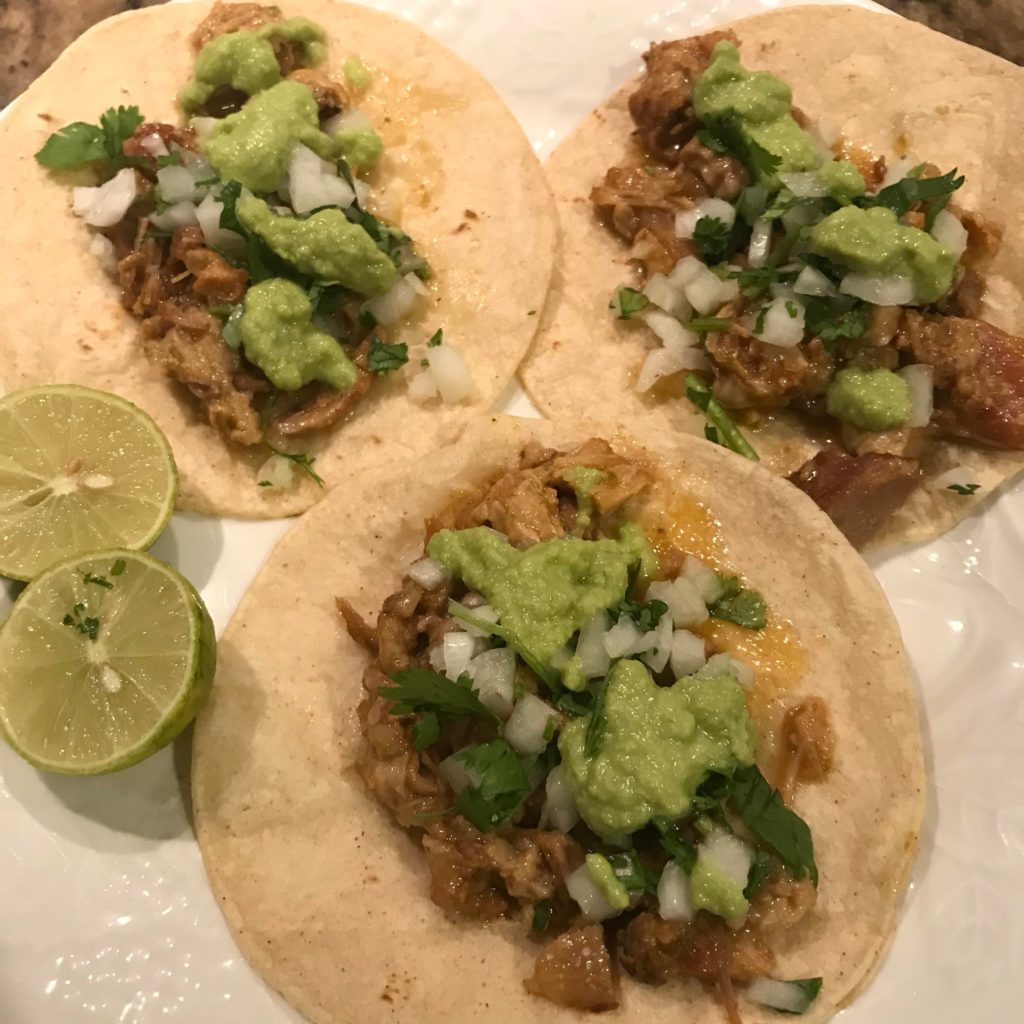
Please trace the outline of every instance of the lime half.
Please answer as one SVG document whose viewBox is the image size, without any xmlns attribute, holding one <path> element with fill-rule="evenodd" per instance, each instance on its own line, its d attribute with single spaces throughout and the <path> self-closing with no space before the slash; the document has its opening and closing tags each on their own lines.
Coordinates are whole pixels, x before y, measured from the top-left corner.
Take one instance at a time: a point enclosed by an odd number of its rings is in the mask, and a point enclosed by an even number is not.
<svg viewBox="0 0 1024 1024">
<path fill-rule="evenodd" d="M 208 693 L 217 658 L 213 624 L 197 592 L 177 571 L 145 554 L 114 548 L 64 561 L 45 572 L 24 590 L 0 631 L 0 728 L 11 745 L 37 768 L 69 774 L 100 774 L 133 765 L 172 740 L 194 716 Z"/>
<path fill-rule="evenodd" d="M 146 548 L 156 540 L 168 522 L 177 495 L 178 477 L 170 445 L 151 417 L 116 395 L 73 385 L 53 385 L 13 392 L 0 400 L 0 574 L 26 581 L 62 558 L 105 547 Z"/>
</svg>

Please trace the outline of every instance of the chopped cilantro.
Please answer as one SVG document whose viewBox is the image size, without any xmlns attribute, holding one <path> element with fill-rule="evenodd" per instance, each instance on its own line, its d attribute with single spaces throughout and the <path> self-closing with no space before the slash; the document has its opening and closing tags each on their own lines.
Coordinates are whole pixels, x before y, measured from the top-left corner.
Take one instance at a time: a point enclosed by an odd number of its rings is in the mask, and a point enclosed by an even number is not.
<svg viewBox="0 0 1024 1024">
<path fill-rule="evenodd" d="M 744 896 L 749 900 L 776 871 L 776 863 L 774 858 L 764 850 L 756 850 L 753 859 L 748 875 L 747 885 L 744 890 Z"/>
<path fill-rule="evenodd" d="M 673 859 L 687 874 L 691 872 L 696 862 L 697 854 L 696 848 L 681 835 L 678 823 L 667 822 L 662 819 L 654 819 L 654 824 L 658 831 L 661 844 Z"/>
<path fill-rule="evenodd" d="M 796 318 L 798 315 L 798 308 L 795 302 L 791 300 L 787 300 L 785 303 L 785 308 L 788 315 L 792 318 Z"/>
<path fill-rule="evenodd" d="M 813 336 L 819 336 L 829 349 L 839 340 L 843 338 L 855 339 L 861 337 L 867 328 L 872 308 L 867 303 L 857 300 L 851 306 L 847 300 L 816 296 L 807 298 L 805 305 L 805 321 L 807 331 Z"/>
<path fill-rule="evenodd" d="M 394 371 L 408 362 L 408 347 L 406 343 L 387 344 L 378 337 L 374 336 L 371 340 L 368 358 L 368 369 L 375 374 L 383 374 Z"/>
<path fill-rule="evenodd" d="M 453 756 L 466 767 L 471 776 L 479 780 L 477 784 L 463 789 L 456 797 L 454 808 L 482 832 L 494 831 L 510 819 L 531 790 L 525 768 L 513 749 L 505 739 L 496 739 L 461 751 Z"/>
<path fill-rule="evenodd" d="M 393 714 L 406 715 L 422 712 L 438 713 L 451 717 L 475 716 L 493 719 L 494 715 L 480 701 L 475 691 L 471 688 L 469 677 L 464 675 L 456 683 L 432 669 L 414 667 L 390 673 L 389 678 L 394 685 L 380 688 L 379 694 L 394 702 Z"/>
<path fill-rule="evenodd" d="M 657 893 L 659 875 L 653 871 L 634 853 L 622 852 L 607 855 L 607 859 L 616 878 L 629 893 Z"/>
<path fill-rule="evenodd" d="M 286 459 L 296 465 L 320 487 L 324 487 L 324 481 L 316 472 L 314 468 L 315 458 L 306 453 L 290 453 L 280 450 L 265 442 L 268 449 L 274 454 Z"/>
<path fill-rule="evenodd" d="M 550 900 L 541 900 L 535 903 L 532 922 L 532 929 L 535 931 L 543 931 L 547 929 L 551 919 L 553 908 Z"/>
<path fill-rule="evenodd" d="M 709 607 L 709 613 L 713 617 L 729 621 L 748 629 L 755 630 L 764 628 L 766 624 L 766 609 L 762 596 L 757 591 L 741 587 L 737 577 L 719 577 L 725 589 L 723 595 Z"/>
<path fill-rule="evenodd" d="M 708 265 L 717 264 L 726 260 L 735 250 L 734 234 L 732 228 L 726 225 L 720 218 L 704 216 L 698 219 L 694 228 L 692 240 L 701 260 Z"/>
<path fill-rule="evenodd" d="M 712 397 L 711 391 L 707 384 L 694 374 L 689 374 L 686 379 L 686 397 L 702 411 L 719 436 L 718 443 L 753 461 L 759 461 L 759 456 L 730 418 L 723 407 Z"/>
<path fill-rule="evenodd" d="M 428 341 L 426 346 L 429 348 L 440 347 L 443 343 L 443 329 L 439 328 L 434 333 Z"/>
<path fill-rule="evenodd" d="M 610 610 L 610 615 L 616 623 L 623 614 L 634 623 L 641 633 L 652 631 L 656 628 L 663 615 L 668 611 L 668 605 L 657 599 L 642 603 L 625 597 L 618 605 Z"/>
<path fill-rule="evenodd" d="M 272 482 L 268 480 L 260 480 L 257 485 L 262 488 L 274 486 Z"/>
<path fill-rule="evenodd" d="M 439 740 L 441 728 L 441 720 L 437 712 L 427 712 L 424 717 L 415 723 L 412 729 L 412 736 L 415 749 L 419 751 L 424 751 Z"/>
<path fill-rule="evenodd" d="M 727 318 L 711 317 L 694 317 L 685 325 L 689 329 L 700 334 L 727 331 L 732 325 L 732 321 Z"/>
<path fill-rule="evenodd" d="M 593 758 L 598 754 L 607 723 L 604 707 L 608 683 L 608 675 L 599 684 L 595 694 L 593 707 L 590 713 L 590 720 L 587 725 L 584 744 L 584 753 L 589 758 Z"/>
<path fill-rule="evenodd" d="M 922 178 L 912 173 L 897 182 L 884 188 L 874 195 L 866 195 L 857 199 L 857 204 L 865 208 L 881 206 L 891 209 L 898 217 L 902 217 L 918 202 L 927 203 L 926 230 L 930 229 L 936 215 L 948 202 L 953 192 L 961 188 L 965 181 L 964 175 L 957 176 L 957 168 L 938 177 Z"/>
<path fill-rule="evenodd" d="M 100 622 L 98 618 L 84 615 L 85 607 L 84 603 L 76 603 L 71 613 L 66 613 L 62 620 L 62 624 L 75 630 L 93 642 L 97 640 Z"/>
<path fill-rule="evenodd" d="M 144 120 L 136 106 L 124 107 L 110 108 L 100 116 L 99 126 L 77 121 L 55 132 L 35 155 L 35 159 L 42 165 L 52 170 L 67 170 L 102 161 L 110 174 L 133 162 L 123 154 L 123 144 Z"/>
<path fill-rule="evenodd" d="M 949 484 L 947 489 L 952 491 L 961 496 L 968 496 L 973 495 L 979 489 L 981 485 L 976 483 L 958 484 Z"/>
<path fill-rule="evenodd" d="M 105 589 L 112 589 L 114 585 L 105 577 L 101 575 L 95 575 L 89 572 L 85 572 L 83 576 L 84 583 L 99 586 Z"/>
<path fill-rule="evenodd" d="M 627 320 L 646 309 L 650 304 L 650 300 L 641 292 L 631 287 L 626 286 L 619 288 L 609 307 L 617 311 L 617 318 L 621 320 Z"/>
<path fill-rule="evenodd" d="M 774 267 L 762 266 L 764 267 L 753 267 L 730 272 L 729 277 L 737 280 L 742 294 L 748 298 L 756 298 L 769 291 L 771 285 L 789 279 L 790 274 L 783 274 Z"/>
<path fill-rule="evenodd" d="M 768 310 L 768 306 L 761 306 L 757 314 L 753 330 L 754 334 L 759 334 L 763 333 Z"/>
</svg>

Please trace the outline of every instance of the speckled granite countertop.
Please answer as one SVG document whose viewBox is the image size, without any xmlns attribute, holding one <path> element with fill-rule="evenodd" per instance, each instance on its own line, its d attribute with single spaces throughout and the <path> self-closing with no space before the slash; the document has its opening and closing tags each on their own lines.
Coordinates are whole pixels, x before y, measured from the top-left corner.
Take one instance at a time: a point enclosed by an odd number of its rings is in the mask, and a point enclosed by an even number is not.
<svg viewBox="0 0 1024 1024">
<path fill-rule="evenodd" d="M 53 61 L 63 48 L 95 22 L 124 10 L 156 4 L 164 0 L 0 0 L 0 107 L 10 101 Z M 1024 0 L 880 0 L 885 6 L 955 37 L 990 50 L 1019 63 L 1024 63 Z"/>
</svg>

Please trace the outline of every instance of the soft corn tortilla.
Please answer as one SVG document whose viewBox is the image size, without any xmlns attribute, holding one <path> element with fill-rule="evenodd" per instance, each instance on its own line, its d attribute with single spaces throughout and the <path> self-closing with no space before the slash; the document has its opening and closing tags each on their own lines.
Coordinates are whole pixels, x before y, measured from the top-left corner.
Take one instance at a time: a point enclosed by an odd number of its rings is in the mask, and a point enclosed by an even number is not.
<svg viewBox="0 0 1024 1024">
<path fill-rule="evenodd" d="M 527 939 L 522 923 L 452 923 L 430 899 L 426 857 L 364 788 L 353 767 L 362 741 L 356 714 L 367 655 L 348 636 L 335 609 L 334 596 L 343 595 L 372 623 L 384 598 L 398 588 L 405 567 L 422 553 L 424 518 L 444 507 L 455 491 L 513 467 L 527 440 L 568 449 L 593 434 L 585 425 L 568 430 L 540 421 L 481 419 L 454 445 L 404 468 L 361 463 L 350 491 L 337 492 L 305 516 L 281 541 L 246 595 L 220 643 L 218 672 L 209 705 L 196 725 L 192 779 L 196 829 L 213 890 L 244 954 L 264 979 L 317 1024 L 372 1024 L 394 1020 L 468 1024 L 489 1018 L 535 1024 L 577 1021 L 583 1016 L 528 995 L 522 985 L 540 948 Z M 807 1021 L 826 1021 L 866 983 L 890 941 L 921 824 L 924 782 L 917 712 L 897 627 L 876 580 L 823 513 L 803 493 L 740 457 L 685 436 L 647 449 L 672 491 L 702 501 L 719 522 L 730 567 L 763 591 L 770 615 L 787 617 L 806 652 L 806 671 L 785 697 L 787 704 L 813 692 L 826 698 L 836 736 L 837 763 L 826 783 L 801 787 L 795 805 L 813 830 L 822 882 L 817 908 L 778 946 L 780 978 L 824 977 L 824 988 Z M 624 977 L 622 1007 L 600 1018 L 612 1022 L 723 1024 L 722 1009 L 696 981 L 651 988 Z M 773 1012 L 744 1005 L 746 1024 L 775 1021 Z M 614 446 L 628 450 L 633 442 L 616 436 Z"/>
<path fill-rule="evenodd" d="M 484 78 L 448 50 L 410 24 L 365 7 L 323 0 L 284 2 L 283 15 L 305 15 L 324 27 L 328 37 L 329 69 L 338 73 L 344 58 L 355 53 L 374 71 L 374 86 L 360 103 L 385 141 L 381 194 L 398 208 L 400 225 L 412 236 L 436 273 L 420 324 L 424 339 L 439 326 L 467 360 L 475 390 L 473 399 L 457 406 L 419 405 L 409 398 L 402 372 L 380 379 L 349 420 L 326 434 L 294 438 L 294 448 L 310 450 L 328 487 L 348 479 L 360 450 L 426 451 L 452 438 L 469 418 L 487 410 L 508 384 L 529 345 L 548 286 L 555 244 L 556 218 L 543 174 L 516 120 Z M 180 507 L 197 511 L 260 518 L 301 513 L 324 493 L 301 473 L 293 489 L 258 488 L 256 471 L 269 455 L 265 448 L 246 449 L 223 442 L 184 387 L 169 380 L 143 355 L 140 323 L 120 307 L 119 290 L 88 251 L 91 232 L 72 212 L 69 182 L 50 175 L 32 159 L 52 131 L 74 120 L 95 121 L 108 106 L 136 104 L 148 120 L 181 121 L 174 98 L 190 77 L 195 56 L 188 38 L 212 5 L 190 2 L 134 11 L 103 22 L 84 35 L 12 106 L 0 123 L 0 223 L 4 224 L 5 267 L 0 299 L 0 378 L 8 390 L 41 383 L 79 383 L 119 393 L 150 413 L 170 438 L 181 474 Z"/>
<path fill-rule="evenodd" d="M 770 12 L 733 23 L 745 65 L 774 72 L 793 86 L 794 103 L 818 125 L 888 157 L 910 153 L 945 170 L 956 166 L 968 179 L 953 201 L 1005 228 L 1001 249 L 991 268 L 983 318 L 1011 332 L 1023 333 L 1024 195 L 1014 181 L 1024 155 L 1018 112 L 1024 105 L 1024 69 L 907 20 L 854 7 L 806 6 Z M 624 160 L 634 126 L 626 104 L 640 77 L 626 84 L 577 128 L 545 165 L 560 213 L 562 248 L 542 326 L 522 371 L 523 383 L 536 404 L 552 418 L 584 410 L 642 425 L 642 430 L 703 433 L 704 419 L 682 395 L 681 375 L 675 386 L 658 385 L 659 399 L 635 391 L 636 376 L 653 337 L 644 325 L 616 322 L 607 305 L 616 287 L 633 282 L 626 244 L 598 221 L 587 197 L 608 169 Z M 966 477 L 982 486 L 975 496 L 965 497 L 925 483 L 872 541 L 872 546 L 925 540 L 947 531 L 1024 465 L 1024 454 L 942 441 L 923 462 L 929 478 L 958 465 L 966 468 Z M 802 419 L 784 412 L 747 435 L 768 468 L 785 476 L 799 467 L 821 447 Z"/>
</svg>

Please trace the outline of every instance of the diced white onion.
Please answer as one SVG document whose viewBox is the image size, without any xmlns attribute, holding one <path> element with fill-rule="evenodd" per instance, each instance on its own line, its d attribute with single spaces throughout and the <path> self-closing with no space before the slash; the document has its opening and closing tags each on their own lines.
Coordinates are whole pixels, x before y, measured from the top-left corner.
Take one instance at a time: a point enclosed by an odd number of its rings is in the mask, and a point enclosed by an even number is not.
<svg viewBox="0 0 1024 1024">
<path fill-rule="evenodd" d="M 202 142 L 210 135 L 219 122 L 217 118 L 211 117 L 193 117 L 190 121 L 190 125 L 194 132 L 198 141 Z"/>
<path fill-rule="evenodd" d="M 660 273 L 655 273 L 650 277 L 645 286 L 643 292 L 650 302 L 678 320 L 687 319 L 691 313 L 691 309 L 681 289 L 670 283 L 665 275 Z"/>
<path fill-rule="evenodd" d="M 576 647 L 576 655 L 580 660 L 582 673 L 586 679 L 602 678 L 610 668 L 610 659 L 603 642 L 603 638 L 610 626 L 610 617 L 606 611 L 600 611 L 583 626 L 580 632 Z"/>
<path fill-rule="evenodd" d="M 834 297 L 839 293 L 828 277 L 809 265 L 803 267 L 792 286 L 795 293 L 805 295 Z"/>
<path fill-rule="evenodd" d="M 198 223 L 197 206 L 191 201 L 183 200 L 168 207 L 162 213 L 154 214 L 149 218 L 151 224 L 162 230 L 172 231 L 186 225 Z"/>
<path fill-rule="evenodd" d="M 718 574 L 698 558 L 692 555 L 686 555 L 681 574 L 693 582 L 699 594 L 707 605 L 713 604 L 724 594 L 724 586 Z"/>
<path fill-rule="evenodd" d="M 472 383 L 466 363 L 458 350 L 446 344 L 426 349 L 426 357 L 437 389 L 445 403 L 456 404 L 469 396 L 472 392 Z"/>
<path fill-rule="evenodd" d="M 169 155 L 168 147 L 160 135 L 156 132 L 152 132 L 141 139 L 139 143 L 149 156 L 156 158 Z"/>
<path fill-rule="evenodd" d="M 371 187 L 368 183 L 356 177 L 353 177 L 353 186 L 355 191 L 355 195 L 360 205 L 365 206 L 370 197 Z"/>
<path fill-rule="evenodd" d="M 645 647 L 643 636 L 633 621 L 627 615 L 622 615 L 616 624 L 610 628 L 603 638 L 603 644 L 606 652 L 611 659 L 620 658 L 642 651 Z"/>
<path fill-rule="evenodd" d="M 410 565 L 407 570 L 407 575 L 415 582 L 429 591 L 441 586 L 448 578 L 446 570 L 439 563 L 428 557 L 423 557 Z"/>
<path fill-rule="evenodd" d="M 652 638 L 646 651 L 641 655 L 641 659 L 655 674 L 663 671 L 668 663 L 672 651 L 673 637 L 673 625 L 671 616 L 667 613 L 662 615 L 655 630 L 646 634 L 647 638 Z"/>
<path fill-rule="evenodd" d="M 909 171 L 920 165 L 920 161 L 913 157 L 907 157 L 894 161 L 891 165 L 887 164 L 886 172 L 879 186 L 879 191 L 901 180 L 907 176 Z"/>
<path fill-rule="evenodd" d="M 571 786 L 565 774 L 564 766 L 559 764 L 548 774 L 545 786 L 546 798 L 541 813 L 541 828 L 550 825 L 561 832 L 568 833 L 576 824 L 580 817 Z"/>
<path fill-rule="evenodd" d="M 764 265 L 769 255 L 772 233 L 772 223 L 767 220 L 759 220 L 753 225 L 748 253 L 748 261 L 751 267 L 757 268 Z"/>
<path fill-rule="evenodd" d="M 363 308 L 370 313 L 379 324 L 389 325 L 407 316 L 413 309 L 419 297 L 417 292 L 404 277 L 399 277 L 388 291 L 366 302 Z"/>
<path fill-rule="evenodd" d="M 482 603 L 472 608 L 472 615 L 476 618 L 495 624 L 499 623 L 500 616 L 496 609 L 485 603 Z M 473 636 L 482 638 L 490 636 L 486 631 L 468 623 L 462 623 L 460 627 Z"/>
<path fill-rule="evenodd" d="M 737 298 L 739 294 L 738 282 L 734 279 L 721 279 L 699 260 L 690 255 L 680 260 L 669 276 L 670 283 L 681 286 L 686 297 L 696 312 L 703 316 L 716 310 L 722 305 Z"/>
<path fill-rule="evenodd" d="M 778 347 L 789 348 L 797 346 L 803 339 L 805 328 L 805 311 L 803 305 L 795 300 L 780 297 L 772 301 L 764 314 L 760 332 L 754 325 L 753 332 L 762 342 Z"/>
<path fill-rule="evenodd" d="M 458 631 L 445 634 L 442 646 L 445 676 L 456 682 L 460 676 L 467 671 L 470 662 L 476 652 L 476 639 L 465 632 Z"/>
<path fill-rule="evenodd" d="M 705 861 L 742 890 L 746 887 L 752 859 L 752 852 L 749 846 L 733 834 L 721 828 L 714 828 L 698 847 L 698 861 Z"/>
<path fill-rule="evenodd" d="M 911 401 L 911 412 L 904 426 L 912 428 L 928 426 L 933 412 L 934 368 L 923 363 L 905 366 L 899 373 L 909 387 Z"/>
<path fill-rule="evenodd" d="M 510 648 L 504 647 L 484 651 L 473 658 L 468 669 L 475 690 L 482 704 L 504 720 L 512 713 L 513 707 L 516 665 L 514 652 Z"/>
<path fill-rule="evenodd" d="M 805 990 L 793 982 L 761 977 L 752 982 L 744 991 L 746 998 L 756 1003 L 783 1012 L 794 1014 L 804 1014 L 812 1001 Z"/>
<path fill-rule="evenodd" d="M 300 144 L 295 147 L 290 159 L 287 183 L 287 188 L 292 207 L 296 213 L 302 214 L 323 206 L 349 207 L 355 198 L 352 187 L 338 175 L 333 165 L 323 160 L 309 148 Z"/>
<path fill-rule="evenodd" d="M 358 108 L 351 108 L 332 117 L 323 123 L 322 130 L 332 136 L 344 131 L 348 132 L 372 129 L 372 123 L 366 114 Z"/>
<path fill-rule="evenodd" d="M 712 656 L 701 671 L 702 676 L 710 677 L 724 674 L 732 676 L 742 688 L 750 690 L 754 684 L 754 671 L 749 665 L 726 652 L 722 652 Z"/>
<path fill-rule="evenodd" d="M 664 867 L 657 889 L 658 909 L 659 916 L 665 920 L 676 921 L 674 920 L 691 921 L 695 915 L 695 909 L 690 895 L 689 880 L 684 870 L 674 860 L 670 860 Z"/>
<path fill-rule="evenodd" d="M 841 292 L 879 306 L 906 305 L 914 302 L 915 296 L 914 284 L 912 278 L 895 275 L 889 276 L 870 275 L 851 272 L 844 277 L 839 288 Z"/>
<path fill-rule="evenodd" d="M 667 605 L 675 627 L 686 628 L 698 625 L 709 617 L 706 605 L 695 584 L 685 576 L 680 576 L 672 581 L 656 581 L 648 586 L 646 600 L 658 599 Z"/>
<path fill-rule="evenodd" d="M 966 250 L 968 242 L 968 232 L 959 219 L 947 210 L 942 210 L 936 215 L 931 234 L 938 241 L 958 260 Z"/>
<path fill-rule="evenodd" d="M 156 175 L 161 197 L 169 204 L 173 204 L 183 201 L 197 201 L 201 198 L 202 190 L 197 187 L 197 179 L 189 169 L 183 166 L 167 166 L 158 170 Z"/>
<path fill-rule="evenodd" d="M 415 272 L 410 272 L 404 275 L 404 280 L 421 296 L 426 297 L 430 295 L 430 290 L 421 278 Z"/>
<path fill-rule="evenodd" d="M 268 481 L 271 487 L 285 489 L 291 487 L 294 481 L 294 466 L 293 462 L 278 455 L 273 454 L 257 469 L 256 478 L 258 482 Z"/>
<path fill-rule="evenodd" d="M 930 480 L 928 486 L 936 490 L 946 490 L 951 487 L 965 487 L 978 482 L 976 472 L 964 466 L 955 466 Z"/>
<path fill-rule="evenodd" d="M 549 742 L 545 735 L 549 723 L 556 718 L 556 713 L 552 707 L 532 694 L 525 694 L 516 704 L 504 728 L 504 739 L 521 754 L 540 754 Z"/>
<path fill-rule="evenodd" d="M 425 402 L 438 396 L 438 390 L 432 373 L 428 370 L 416 374 L 408 379 L 408 390 L 410 398 L 418 402 Z"/>
<path fill-rule="evenodd" d="M 477 786 L 481 783 L 479 776 L 474 772 L 468 769 L 462 761 L 455 759 L 458 755 L 454 754 L 439 762 L 438 769 L 456 794 L 471 786 Z"/>
<path fill-rule="evenodd" d="M 717 198 L 707 198 L 697 201 L 692 209 L 676 213 L 675 226 L 676 237 L 687 239 L 692 238 L 698 221 L 703 218 L 712 218 L 720 220 L 726 227 L 732 227 L 735 221 L 736 212 L 734 207 L 725 200 Z"/>
<path fill-rule="evenodd" d="M 642 314 L 642 318 L 667 349 L 677 352 L 696 346 L 699 340 L 696 334 L 688 330 L 673 316 L 660 310 L 648 310 Z"/>
<path fill-rule="evenodd" d="M 830 192 L 828 185 L 816 172 L 783 172 L 778 175 L 780 181 L 797 197 L 802 199 L 823 198 L 828 196 Z"/>
<path fill-rule="evenodd" d="M 220 227 L 220 218 L 223 211 L 223 204 L 212 195 L 207 195 L 196 208 L 196 218 L 201 228 L 204 238 L 208 245 L 230 251 L 239 251 L 245 247 L 245 240 L 236 232 Z"/>
<path fill-rule="evenodd" d="M 636 390 L 640 392 L 646 392 L 663 378 L 685 370 L 706 370 L 710 368 L 710 362 L 705 354 L 697 347 L 675 350 L 664 347 L 649 352 L 646 356 L 637 379 Z"/>
<path fill-rule="evenodd" d="M 608 903 L 601 891 L 591 878 L 586 865 L 584 864 L 564 878 L 567 891 L 572 898 L 579 906 L 585 918 L 595 922 L 613 917 L 620 913 Z"/>
<path fill-rule="evenodd" d="M 131 168 L 124 168 L 108 181 L 98 187 L 75 187 L 72 191 L 72 204 L 73 212 L 84 219 L 87 224 L 96 227 L 109 227 L 119 222 L 125 215 L 136 198 L 138 193 L 136 172 Z"/>
<path fill-rule="evenodd" d="M 104 235 L 95 232 L 90 240 L 89 249 L 90 254 L 95 258 L 104 272 L 112 276 L 116 273 L 117 266 L 116 251 L 112 242 Z"/>
<path fill-rule="evenodd" d="M 702 669 L 705 663 L 705 648 L 703 639 L 686 630 L 676 630 L 672 637 L 670 660 L 672 672 L 677 679 L 694 674 Z"/>
</svg>

